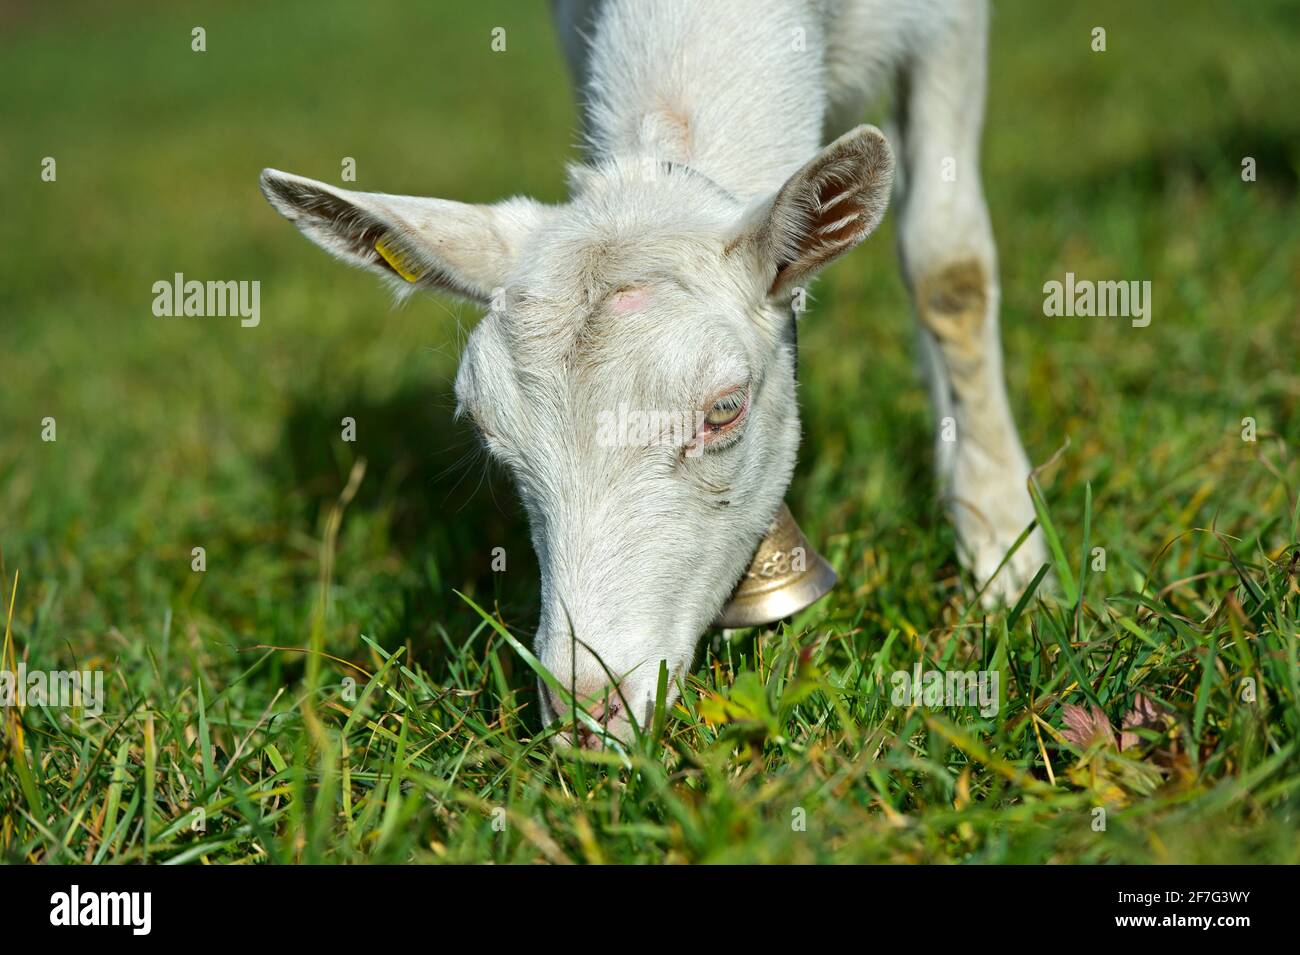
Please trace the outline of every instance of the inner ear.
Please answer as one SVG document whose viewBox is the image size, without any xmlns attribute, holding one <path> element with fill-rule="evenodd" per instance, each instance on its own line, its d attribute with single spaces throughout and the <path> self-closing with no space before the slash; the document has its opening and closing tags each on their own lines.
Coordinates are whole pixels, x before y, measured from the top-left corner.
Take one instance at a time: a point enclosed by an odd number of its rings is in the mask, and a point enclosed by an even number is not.
<svg viewBox="0 0 1300 955">
<path fill-rule="evenodd" d="M 799 220 L 793 229 L 803 242 L 789 244 L 777 258 L 775 276 L 768 294 L 775 294 L 795 276 L 809 273 L 865 238 L 867 232 L 863 224 L 865 205 L 852 184 L 850 170 L 840 169 L 833 163 L 820 170 L 805 192 L 793 200 L 792 207 Z"/>
<path fill-rule="evenodd" d="M 858 150 L 832 152 L 828 150 L 784 187 L 777 201 L 778 207 L 784 202 L 791 221 L 785 224 L 787 241 L 777 244 L 776 271 L 769 294 L 775 294 L 799 278 L 810 274 L 859 243 L 872 231 L 882 215 L 890 176 L 885 172 L 885 195 L 881 196 L 879 158 L 871 155 L 868 175 L 863 172 L 864 155 Z"/>
<path fill-rule="evenodd" d="M 263 170 L 260 183 L 267 200 L 308 238 L 338 258 L 398 282 L 398 290 L 422 288 L 446 291 L 487 305 L 495 289 L 504 285 L 523 241 L 543 222 L 544 206 L 521 197 L 490 205 L 468 204 L 434 198 L 348 191 L 328 184 L 271 169 Z"/>
<path fill-rule="evenodd" d="M 887 205 L 892 178 L 892 154 L 883 135 L 876 128 L 862 125 L 836 140 L 789 178 L 761 213 L 753 235 L 759 256 L 770 277 L 769 296 L 777 297 L 865 239 L 878 226 Z"/>
<path fill-rule="evenodd" d="M 262 184 L 266 196 L 278 210 L 287 215 L 286 210 L 293 210 L 294 219 L 303 231 L 319 241 L 327 237 L 343 245 L 340 251 L 360 259 L 365 265 L 385 271 L 396 277 L 405 278 L 376 248 L 380 239 L 390 228 L 352 203 L 330 193 L 293 180 L 263 176 Z M 315 230 L 320 230 L 324 235 L 310 235 Z"/>
</svg>

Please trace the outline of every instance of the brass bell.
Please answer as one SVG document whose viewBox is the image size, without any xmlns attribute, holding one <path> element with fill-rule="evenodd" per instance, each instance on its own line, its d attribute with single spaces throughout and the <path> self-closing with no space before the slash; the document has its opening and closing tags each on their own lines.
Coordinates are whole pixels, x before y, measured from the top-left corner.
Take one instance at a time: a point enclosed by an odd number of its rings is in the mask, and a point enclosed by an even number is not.
<svg viewBox="0 0 1300 955">
<path fill-rule="evenodd" d="M 837 581 L 837 576 L 827 561 L 811 547 L 795 521 L 787 505 L 783 503 L 759 545 L 752 561 L 713 626 L 726 629 L 759 626 L 773 623 L 801 611 L 829 592 Z"/>
</svg>

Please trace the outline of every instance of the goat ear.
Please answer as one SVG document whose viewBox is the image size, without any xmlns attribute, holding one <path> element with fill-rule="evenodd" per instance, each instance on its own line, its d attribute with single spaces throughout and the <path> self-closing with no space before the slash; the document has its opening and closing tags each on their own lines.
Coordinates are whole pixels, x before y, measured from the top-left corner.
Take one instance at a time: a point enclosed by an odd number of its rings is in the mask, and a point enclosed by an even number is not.
<svg viewBox="0 0 1300 955">
<path fill-rule="evenodd" d="M 493 205 L 474 205 L 438 199 L 356 192 L 268 168 L 261 173 L 260 186 L 271 205 L 321 248 L 350 264 L 371 270 L 403 286 L 442 290 L 486 304 L 496 288 L 504 284 L 526 235 L 540 222 L 544 207 L 528 199 L 514 199 Z"/>
<path fill-rule="evenodd" d="M 774 196 L 762 201 L 746 212 L 737 241 L 755 256 L 771 296 L 778 297 L 866 238 L 879 224 L 887 205 L 892 180 L 893 156 L 884 135 L 874 126 L 861 125 L 835 140 L 787 180 Z"/>
</svg>

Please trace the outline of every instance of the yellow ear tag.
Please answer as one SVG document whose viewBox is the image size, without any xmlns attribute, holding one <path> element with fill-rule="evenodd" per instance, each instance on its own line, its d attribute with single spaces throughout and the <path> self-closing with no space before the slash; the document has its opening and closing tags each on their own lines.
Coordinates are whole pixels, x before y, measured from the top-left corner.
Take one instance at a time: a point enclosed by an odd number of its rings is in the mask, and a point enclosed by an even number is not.
<svg viewBox="0 0 1300 955">
<path fill-rule="evenodd" d="M 375 249 L 388 264 L 404 279 L 410 283 L 418 282 L 422 276 L 422 272 L 416 271 L 420 267 L 414 262 L 400 249 L 388 244 L 388 235 L 380 237 L 375 243 Z"/>
</svg>

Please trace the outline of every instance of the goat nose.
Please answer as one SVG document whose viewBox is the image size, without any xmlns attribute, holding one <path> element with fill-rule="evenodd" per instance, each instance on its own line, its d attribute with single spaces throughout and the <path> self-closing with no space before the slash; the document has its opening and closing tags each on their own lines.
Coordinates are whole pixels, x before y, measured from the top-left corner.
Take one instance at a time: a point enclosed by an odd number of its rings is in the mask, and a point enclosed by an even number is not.
<svg viewBox="0 0 1300 955">
<path fill-rule="evenodd" d="M 575 702 L 604 730 L 608 730 L 612 723 L 617 722 L 623 710 L 623 702 L 616 686 L 608 686 L 598 694 L 584 696 L 581 692 L 575 695 Z M 586 749 L 600 749 L 604 746 L 603 734 L 596 731 L 585 721 L 576 719 L 569 706 L 559 694 L 549 689 L 547 693 L 553 712 L 559 716 L 560 721 L 573 729 L 576 722 L 576 733 L 575 746 Z"/>
</svg>

